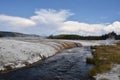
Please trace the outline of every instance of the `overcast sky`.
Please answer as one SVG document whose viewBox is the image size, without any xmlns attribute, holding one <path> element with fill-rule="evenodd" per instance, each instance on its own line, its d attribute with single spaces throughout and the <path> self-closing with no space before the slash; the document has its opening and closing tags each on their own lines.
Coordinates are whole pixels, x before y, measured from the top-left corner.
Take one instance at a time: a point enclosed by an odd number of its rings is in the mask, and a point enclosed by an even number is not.
<svg viewBox="0 0 120 80">
<path fill-rule="evenodd" d="M 109 32 L 114 31 L 119 34 L 120 34 L 120 0 L 0 0 L 0 31 L 10 31 L 26 33 L 31 34 L 47 35 L 56 34 L 70 34 L 89 35 L 99 35 L 104 34 Z"/>
</svg>

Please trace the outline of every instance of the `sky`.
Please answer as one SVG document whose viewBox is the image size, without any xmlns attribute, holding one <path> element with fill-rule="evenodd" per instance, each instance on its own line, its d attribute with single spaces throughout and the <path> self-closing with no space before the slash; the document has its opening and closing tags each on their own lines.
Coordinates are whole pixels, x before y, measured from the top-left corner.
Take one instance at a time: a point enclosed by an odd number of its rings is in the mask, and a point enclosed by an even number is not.
<svg viewBox="0 0 120 80">
<path fill-rule="evenodd" d="M 29 34 L 48 35 L 67 34 L 90 35 L 101 35 L 109 32 L 114 31 L 118 34 L 120 34 L 120 0 L 0 0 L 0 31 L 8 31 L 25 33 Z"/>
</svg>

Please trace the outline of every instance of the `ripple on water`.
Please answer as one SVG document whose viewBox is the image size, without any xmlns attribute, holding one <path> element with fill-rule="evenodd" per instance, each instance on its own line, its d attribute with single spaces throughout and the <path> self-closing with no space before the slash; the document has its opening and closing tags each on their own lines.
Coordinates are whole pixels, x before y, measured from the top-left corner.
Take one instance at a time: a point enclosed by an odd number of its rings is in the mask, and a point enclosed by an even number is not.
<svg viewBox="0 0 120 80">
<path fill-rule="evenodd" d="M 51 57 L 43 62 L 44 63 L 40 63 L 28 68 L 24 68 L 14 71 L 4 74 L 0 74 L 0 80 L 95 80 L 91 78 L 88 73 L 89 73 L 89 70 L 92 66 L 93 68 L 93 65 L 87 64 L 86 64 L 85 60 L 88 54 L 92 54 L 91 53 L 90 47 L 79 47 L 81 48 L 76 48 L 65 50 L 62 52 L 52 57 Z"/>
</svg>

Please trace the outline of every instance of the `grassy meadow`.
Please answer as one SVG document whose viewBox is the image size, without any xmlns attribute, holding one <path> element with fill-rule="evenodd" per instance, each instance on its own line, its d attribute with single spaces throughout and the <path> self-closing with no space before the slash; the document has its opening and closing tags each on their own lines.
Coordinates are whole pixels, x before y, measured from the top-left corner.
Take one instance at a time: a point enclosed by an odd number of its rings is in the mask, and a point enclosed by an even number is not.
<svg viewBox="0 0 120 80">
<path fill-rule="evenodd" d="M 87 63 L 90 63 L 95 65 L 95 67 L 90 70 L 90 75 L 93 76 L 99 74 L 97 73 L 102 73 L 108 71 L 112 68 L 114 64 L 120 64 L 120 42 L 119 42 L 115 45 L 111 45 L 107 46 L 109 45 L 105 46 L 95 46 L 91 47 L 93 51 L 92 52 L 93 56 L 92 60 L 91 58 L 87 58 Z"/>
</svg>

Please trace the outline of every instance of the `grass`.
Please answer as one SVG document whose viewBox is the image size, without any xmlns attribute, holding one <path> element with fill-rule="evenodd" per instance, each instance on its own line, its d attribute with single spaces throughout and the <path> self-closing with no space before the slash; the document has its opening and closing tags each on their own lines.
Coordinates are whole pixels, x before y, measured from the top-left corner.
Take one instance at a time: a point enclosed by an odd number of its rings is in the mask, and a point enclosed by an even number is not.
<svg viewBox="0 0 120 80">
<path fill-rule="evenodd" d="M 90 75 L 93 76 L 99 73 L 102 73 L 108 71 L 112 68 L 113 64 L 120 64 L 120 42 L 118 42 L 117 45 L 103 46 L 95 46 L 90 48 L 94 49 L 96 50 L 92 51 L 93 57 L 92 59 L 90 58 L 87 59 L 87 63 L 95 64 L 95 67 L 90 70 Z"/>
<path fill-rule="evenodd" d="M 103 79 L 99 79 L 102 80 L 110 80 L 106 78 L 101 78 Z"/>
</svg>

